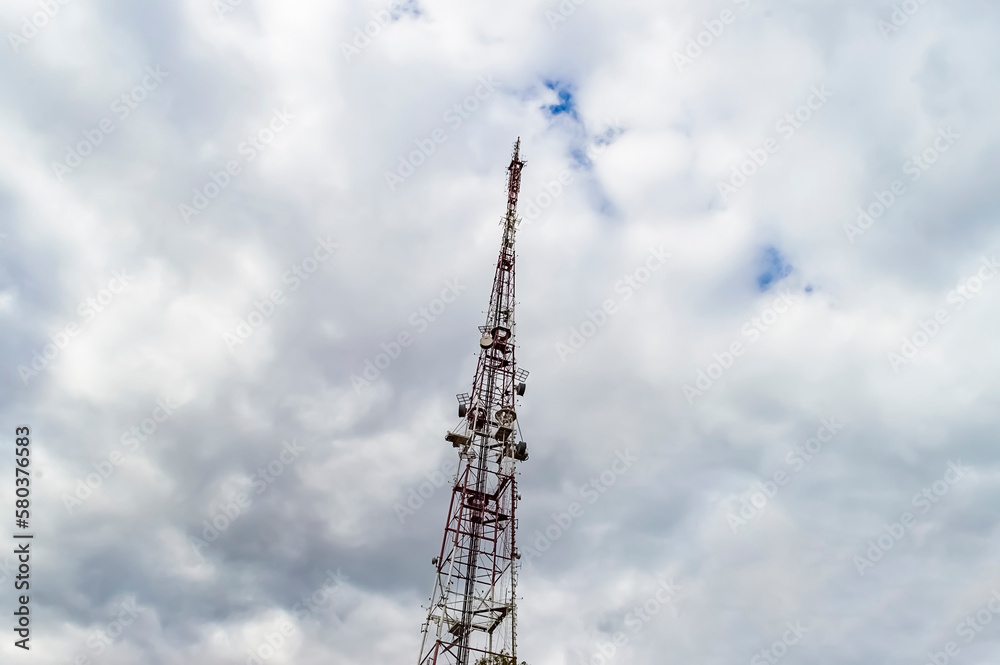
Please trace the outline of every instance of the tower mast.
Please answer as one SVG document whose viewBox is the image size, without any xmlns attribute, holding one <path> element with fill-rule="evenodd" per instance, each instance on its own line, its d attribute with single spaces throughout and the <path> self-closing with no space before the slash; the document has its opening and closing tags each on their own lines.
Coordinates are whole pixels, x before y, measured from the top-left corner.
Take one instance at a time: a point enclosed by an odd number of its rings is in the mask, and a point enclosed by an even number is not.
<svg viewBox="0 0 1000 665">
<path fill-rule="evenodd" d="M 441 548 L 434 560 L 435 582 L 426 622 L 422 625 L 423 637 L 418 665 L 516 665 L 516 579 L 518 554 L 516 548 L 516 464 L 528 458 L 526 444 L 521 440 L 516 411 L 516 398 L 524 394 L 527 372 L 515 366 L 515 235 L 518 222 L 516 207 L 524 161 L 520 159 L 518 138 L 507 171 L 507 209 L 502 221 L 503 233 L 485 326 L 480 326 L 480 353 L 471 392 L 458 395 L 459 424 L 444 437 L 458 450 L 459 462 Z"/>
</svg>

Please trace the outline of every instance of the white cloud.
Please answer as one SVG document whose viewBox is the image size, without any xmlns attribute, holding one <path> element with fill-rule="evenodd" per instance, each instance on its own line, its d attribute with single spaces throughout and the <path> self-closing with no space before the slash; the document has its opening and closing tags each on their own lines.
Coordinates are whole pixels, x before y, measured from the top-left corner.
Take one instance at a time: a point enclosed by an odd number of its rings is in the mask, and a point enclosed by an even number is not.
<svg viewBox="0 0 1000 665">
<path fill-rule="evenodd" d="M 982 607 L 995 583 L 996 391 L 999 281 L 987 281 L 961 308 L 947 296 L 1000 247 L 996 225 L 995 8 L 928 3 L 885 40 L 875 22 L 892 14 L 892 3 L 821 2 L 808 5 L 583 2 L 551 31 L 545 12 L 559 4 L 520 2 L 502 8 L 441 0 L 413 3 L 348 61 L 340 48 L 387 3 L 335 4 L 244 0 L 222 17 L 206 2 L 112 7 L 71 1 L 0 71 L 9 94 L 0 105 L 1 319 L 5 326 L 4 416 L 37 431 L 38 591 L 33 598 L 39 663 L 68 663 L 123 598 L 135 597 L 144 611 L 100 662 L 241 662 L 332 569 L 343 568 L 351 585 L 306 620 L 268 662 L 390 662 L 414 658 L 448 499 L 445 485 L 401 524 L 393 507 L 454 453 L 442 437 L 470 380 L 498 244 L 510 146 L 518 135 L 527 158 L 521 198 L 540 207 L 518 236 L 519 362 L 531 372 L 520 420 L 532 454 L 521 474 L 520 533 L 542 529 L 625 446 L 643 459 L 520 577 L 519 654 L 532 665 L 576 664 L 621 629 L 627 613 L 667 571 L 685 586 L 678 602 L 620 648 L 617 662 L 660 663 L 664 653 L 701 663 L 748 662 L 800 618 L 810 629 L 786 659 L 916 663 L 953 637 L 956 622 Z M 728 502 L 781 467 L 784 454 L 832 414 L 848 426 L 746 529 L 734 534 L 725 520 Z M 850 558 L 956 458 L 977 470 L 976 482 L 957 488 L 872 570 L 860 578 Z M 308 450 L 201 556 L 189 546 L 203 519 L 292 438 Z M 82 505 L 68 514 L 61 498 L 165 397 L 184 405 Z M 553 349 L 661 243 L 672 258 L 565 364 Z M 58 179 L 50 166 L 112 110 L 110 104 L 157 64 L 170 74 L 72 173 Z M 962 137 L 853 245 L 842 230 L 896 178 L 908 179 L 903 164 L 951 125 Z M 835 93 L 728 201 L 721 201 L 717 185 L 822 83 Z M 136 279 L 26 386 L 17 372 L 123 267 Z M 445 279 L 458 279 L 467 288 L 362 392 L 350 381 L 440 293 Z M 693 407 L 681 390 L 736 340 L 747 350 Z M 177 209 L 233 158 L 243 170 L 187 225 Z M 738 17 L 681 73 L 673 56 L 726 7 Z M 887 357 L 942 307 L 951 318 L 897 373 Z M 224 339 L 276 287 L 287 299 L 231 353 Z M 392 191 L 384 175 L 438 127 L 447 138 Z M 331 237 L 339 249 L 293 292 L 282 275 L 312 253 L 318 237 Z M 283 107 L 296 117 L 251 162 L 238 146 Z M 741 327 L 768 306 L 786 288 L 798 303 L 751 344 Z M 765 293 L 757 283 L 769 247 L 792 269 Z M 17 30 L 37 3 L 17 2 L 0 12 L 5 31 Z M 988 629 L 961 651 L 969 663 L 996 651 Z M 454 111 L 491 75 L 500 84 L 471 111 Z M 622 130 L 599 155 L 593 151 L 610 127 Z M 572 175 L 554 196 L 551 182 Z"/>
</svg>

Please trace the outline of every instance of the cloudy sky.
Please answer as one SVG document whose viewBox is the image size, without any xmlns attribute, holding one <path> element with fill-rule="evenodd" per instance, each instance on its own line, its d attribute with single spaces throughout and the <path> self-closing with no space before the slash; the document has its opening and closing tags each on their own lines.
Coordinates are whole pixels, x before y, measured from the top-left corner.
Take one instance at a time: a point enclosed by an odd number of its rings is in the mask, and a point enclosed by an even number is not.
<svg viewBox="0 0 1000 665">
<path fill-rule="evenodd" d="M 498 247 L 511 145 L 521 136 L 524 158 L 517 283 L 519 363 L 531 373 L 519 418 L 531 456 L 521 467 L 519 655 L 531 665 L 808 663 L 993 664 L 1000 640 L 1000 455 L 997 450 L 1000 229 L 997 4 L 983 0 L 732 1 L 370 2 L 7 0 L 0 8 L 5 45 L 0 62 L 0 285 L 2 428 L 3 609 L 14 611 L 14 428 L 32 428 L 31 652 L 16 648 L 9 627 L 0 645 L 3 662 L 43 665 L 415 663 L 449 496 L 438 485 L 455 457 L 442 435 L 455 424 L 455 394 L 469 390 Z"/>
</svg>

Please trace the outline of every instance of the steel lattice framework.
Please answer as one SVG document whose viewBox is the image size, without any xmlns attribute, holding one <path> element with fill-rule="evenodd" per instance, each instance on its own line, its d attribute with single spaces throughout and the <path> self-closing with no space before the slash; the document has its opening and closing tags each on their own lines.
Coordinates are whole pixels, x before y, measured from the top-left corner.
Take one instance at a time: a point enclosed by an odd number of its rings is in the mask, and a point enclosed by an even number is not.
<svg viewBox="0 0 1000 665">
<path fill-rule="evenodd" d="M 485 325 L 480 327 L 480 354 L 471 393 L 458 394 L 460 424 L 444 438 L 458 448 L 459 462 L 440 552 L 432 561 L 436 574 L 427 620 L 422 626 L 423 638 L 418 665 L 516 665 L 516 579 L 518 554 L 516 548 L 516 463 L 527 459 L 526 444 L 521 440 L 515 398 L 524 394 L 527 372 L 517 368 L 515 360 L 515 260 L 514 241 L 518 220 L 516 208 L 523 162 L 520 158 L 518 138 L 507 171 L 507 205 L 500 251 Z"/>
</svg>

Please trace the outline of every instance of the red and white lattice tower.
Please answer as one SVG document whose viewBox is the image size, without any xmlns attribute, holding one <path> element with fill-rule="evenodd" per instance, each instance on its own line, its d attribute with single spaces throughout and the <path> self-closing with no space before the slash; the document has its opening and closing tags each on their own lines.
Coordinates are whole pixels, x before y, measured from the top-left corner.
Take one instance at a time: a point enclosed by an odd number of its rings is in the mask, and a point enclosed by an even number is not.
<svg viewBox="0 0 1000 665">
<path fill-rule="evenodd" d="M 471 392 L 458 395 L 460 424 L 444 438 L 455 446 L 460 457 L 441 548 L 432 561 L 436 575 L 422 642 L 418 665 L 516 665 L 516 579 L 518 554 L 515 540 L 517 494 L 515 477 L 517 462 L 527 460 L 526 444 L 521 440 L 515 400 L 524 393 L 527 372 L 516 367 L 515 356 L 515 233 L 518 222 L 516 207 L 524 161 L 520 160 L 518 138 L 507 171 L 508 199 L 500 251 L 485 325 L 480 327 L 480 354 Z"/>
</svg>

